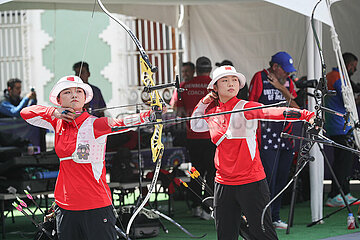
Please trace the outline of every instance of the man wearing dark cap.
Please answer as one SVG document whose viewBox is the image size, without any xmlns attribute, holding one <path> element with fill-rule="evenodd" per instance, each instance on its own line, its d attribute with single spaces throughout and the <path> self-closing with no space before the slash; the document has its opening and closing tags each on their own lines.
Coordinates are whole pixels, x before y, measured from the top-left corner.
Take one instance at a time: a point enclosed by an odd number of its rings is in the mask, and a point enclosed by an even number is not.
<svg viewBox="0 0 360 240">
<path fill-rule="evenodd" d="M 237 93 L 237 98 L 239 99 L 248 100 L 248 86 L 246 82 L 245 85 L 245 86 L 239 90 L 238 95 Z M 223 61 L 219 63 L 220 62 L 215 63 L 216 66 L 219 67 L 227 65 L 232 66 L 234 66 L 232 62 L 229 60 L 223 60 Z"/>
<path fill-rule="evenodd" d="M 213 190 L 215 173 L 214 158 L 216 147 L 211 141 L 209 132 L 204 132 L 200 133 L 194 132 L 190 129 L 189 122 L 187 122 L 187 144 L 191 162 L 192 164 L 206 180 L 206 182 Z M 207 87 L 211 80 L 210 75 L 212 68 L 210 59 L 204 56 L 198 58 L 196 62 L 196 76 L 191 80 L 184 83 L 181 88 L 189 89 L 182 94 L 182 99 L 178 101 L 174 104 L 174 107 L 178 113 L 183 112 L 183 116 L 190 116 L 198 102 L 208 93 Z M 210 219 L 210 214 L 208 209 L 204 210 L 201 206 L 201 200 L 193 194 L 192 196 L 193 206 L 192 204 L 193 211 L 193 215 L 208 220 Z M 193 182 L 190 182 L 190 187 L 200 196 L 202 196 L 202 191 L 201 186 L 192 179 Z"/>
<path fill-rule="evenodd" d="M 84 105 L 85 109 L 87 109 L 91 115 L 93 115 L 97 117 L 104 117 L 104 108 L 106 108 L 106 104 L 100 89 L 97 87 L 89 83 L 88 80 L 90 76 L 89 65 L 87 62 L 78 62 L 73 65 L 73 70 L 76 76 L 79 76 L 82 80 L 85 83 L 89 84 L 93 91 L 93 97 L 91 101 L 87 104 Z M 99 109 L 103 109 L 100 112 Z M 91 110 L 95 110 L 96 111 L 91 111 Z"/>
<path fill-rule="evenodd" d="M 294 155 L 294 148 L 293 141 L 279 137 L 281 132 L 285 132 L 291 134 L 292 130 L 292 124 L 288 122 L 286 124 L 278 122 L 261 121 L 261 135 L 259 131 L 257 138 L 259 142 L 261 159 L 263 164 L 272 198 L 277 195 L 280 190 L 284 187 L 288 179 L 288 175 Z M 289 102 L 291 107 L 299 108 L 294 100 L 297 96 L 295 91 L 293 82 L 289 77 L 289 73 L 296 71 L 293 65 L 293 59 L 287 52 L 277 52 L 271 59 L 269 68 L 255 73 L 251 81 L 249 91 L 249 100 L 259 102 L 265 104 L 271 104 L 280 102 L 285 100 Z M 287 229 L 287 224 L 281 221 L 279 214 L 281 205 L 281 196 L 271 205 L 272 219 L 274 227 L 278 229 Z"/>
</svg>

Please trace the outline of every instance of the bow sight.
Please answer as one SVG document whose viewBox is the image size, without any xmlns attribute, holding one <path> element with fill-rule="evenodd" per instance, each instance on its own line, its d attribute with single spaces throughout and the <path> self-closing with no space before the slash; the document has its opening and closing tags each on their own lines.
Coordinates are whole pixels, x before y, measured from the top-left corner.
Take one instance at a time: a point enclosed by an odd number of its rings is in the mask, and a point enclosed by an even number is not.
<svg viewBox="0 0 360 240">
<path fill-rule="evenodd" d="M 176 78 L 175 82 L 171 83 L 155 85 L 156 86 L 145 86 L 143 91 L 149 93 L 153 91 L 170 87 L 175 87 L 176 90 L 178 94 L 178 99 L 181 100 L 181 93 L 188 90 L 180 87 L 180 83 L 178 74 L 177 76 L 176 74 Z"/>
</svg>

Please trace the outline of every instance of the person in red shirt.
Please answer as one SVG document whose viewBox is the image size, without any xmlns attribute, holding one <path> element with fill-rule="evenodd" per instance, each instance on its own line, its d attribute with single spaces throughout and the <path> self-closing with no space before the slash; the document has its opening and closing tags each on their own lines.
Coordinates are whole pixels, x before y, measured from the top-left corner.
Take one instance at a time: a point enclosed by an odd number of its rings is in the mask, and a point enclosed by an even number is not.
<svg viewBox="0 0 360 240">
<path fill-rule="evenodd" d="M 214 185 L 213 181 L 215 174 L 215 167 L 213 162 L 216 146 L 211 141 L 209 131 L 200 133 L 192 131 L 189 126 L 189 122 L 187 122 L 187 138 L 186 145 L 189 152 L 190 160 L 193 166 L 199 171 L 202 176 L 205 176 L 206 182 L 212 190 Z M 203 56 L 196 59 L 196 76 L 191 80 L 184 82 L 180 87 L 188 90 L 182 93 L 182 99 L 177 101 L 174 105 L 178 116 L 184 116 L 186 117 L 191 115 L 196 105 L 208 92 L 207 87 L 211 80 L 210 75 L 212 68 L 210 59 Z M 204 208 L 201 207 L 201 200 L 194 194 L 191 195 L 192 205 L 192 214 L 197 217 L 207 220 L 211 220 L 210 210 L 204 206 Z M 191 179 L 190 186 L 198 196 L 202 196 L 202 187 L 193 179 Z M 208 193 L 204 194 L 208 196 Z"/>
<path fill-rule="evenodd" d="M 272 107 L 242 112 L 190 120 L 191 129 L 196 132 L 210 132 L 212 142 L 217 146 L 214 160 L 216 169 L 214 201 L 214 214 L 218 239 L 224 240 L 237 239 L 241 231 L 240 226 L 242 215 L 245 216 L 249 227 L 247 233 L 251 239 L 278 239 L 272 223 L 270 209 L 266 213 L 264 221 L 265 232 L 261 227 L 261 215 L 264 208 L 270 200 L 270 194 L 263 166 L 260 157 L 256 133 L 258 126 L 258 120 L 289 121 L 303 120 L 313 123 L 316 114 L 309 111 L 283 107 L 276 108 Z M 207 88 L 213 91 L 200 100 L 191 116 L 196 116 L 208 114 L 262 106 L 260 103 L 238 99 L 236 96 L 238 92 L 245 84 L 246 80 L 243 74 L 237 72 L 233 66 L 223 66 L 216 69 L 213 73 L 213 78 Z"/>
<path fill-rule="evenodd" d="M 272 198 L 277 195 L 286 184 L 294 156 L 294 144 L 292 139 L 284 139 L 280 137 L 281 132 L 292 134 L 293 124 L 288 122 L 284 123 L 278 122 L 261 121 L 258 140 L 261 144 L 260 151 L 261 158 L 267 178 Z M 296 95 L 293 81 L 289 77 L 290 73 L 296 71 L 293 65 L 293 58 L 286 52 L 278 52 L 272 56 L 269 64 L 269 68 L 255 73 L 250 83 L 249 96 L 249 100 L 258 102 L 264 104 L 272 104 L 287 100 L 291 107 L 300 108 L 295 101 Z M 286 229 L 288 224 L 280 220 L 281 196 L 274 201 L 271 207 L 273 225 L 278 229 Z"/>
<path fill-rule="evenodd" d="M 36 105 L 25 108 L 20 112 L 22 118 L 32 125 L 48 129 L 55 132 L 55 150 L 60 161 L 59 172 L 54 193 L 57 206 L 56 212 L 57 233 L 60 240 L 101 239 L 113 240 L 117 239 L 115 228 L 116 219 L 112 202 L 110 189 L 106 183 L 105 154 L 107 136 L 121 132 L 112 132 L 112 127 L 138 124 L 148 122 L 151 111 L 129 116 L 123 119 L 113 119 L 105 117 L 97 118 L 84 110 L 84 105 L 92 100 L 93 94 L 91 87 L 76 76 L 67 76 L 60 79 L 50 92 L 50 101 L 59 107 L 48 107 Z"/>
</svg>

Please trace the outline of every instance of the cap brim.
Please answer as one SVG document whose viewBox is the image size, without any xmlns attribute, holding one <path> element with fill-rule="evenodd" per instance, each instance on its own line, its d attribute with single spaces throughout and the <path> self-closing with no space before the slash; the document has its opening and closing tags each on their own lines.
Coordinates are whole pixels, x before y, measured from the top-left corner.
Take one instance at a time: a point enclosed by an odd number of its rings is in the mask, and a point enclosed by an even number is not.
<svg viewBox="0 0 360 240">
<path fill-rule="evenodd" d="M 298 71 L 291 65 L 286 65 L 288 66 L 280 66 L 282 67 L 284 71 L 285 71 L 289 73 Z"/>
<path fill-rule="evenodd" d="M 245 86 L 246 80 L 245 76 L 243 74 L 236 72 L 228 72 L 226 73 L 220 74 L 220 75 L 213 79 L 212 79 L 207 88 L 208 89 L 212 90 L 213 89 L 213 85 L 220 79 L 223 77 L 228 76 L 234 76 L 238 77 L 240 85 L 240 89 L 241 89 Z"/>
</svg>

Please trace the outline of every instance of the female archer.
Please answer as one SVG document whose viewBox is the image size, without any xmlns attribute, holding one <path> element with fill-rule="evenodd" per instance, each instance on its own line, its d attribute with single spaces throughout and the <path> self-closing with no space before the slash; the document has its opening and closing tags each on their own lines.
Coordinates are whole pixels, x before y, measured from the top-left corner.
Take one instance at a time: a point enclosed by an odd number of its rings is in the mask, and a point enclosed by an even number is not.
<svg viewBox="0 0 360 240">
<path fill-rule="evenodd" d="M 105 152 L 107 136 L 118 132 L 112 132 L 112 127 L 134 125 L 140 124 L 149 121 L 151 111 L 129 116 L 123 119 L 99 118 L 89 115 L 84 109 L 84 104 L 90 102 L 93 96 L 92 88 L 76 76 L 67 76 L 60 79 L 50 92 L 50 101 L 59 107 L 46 107 L 38 105 L 25 108 L 21 111 L 21 115 L 29 124 L 55 131 L 55 151 L 60 160 L 59 173 L 54 191 L 55 201 L 58 207 L 55 212 L 57 225 L 57 232 L 60 240 L 97 239 L 104 239 L 113 240 L 117 238 L 115 228 L 116 219 L 113 209 L 110 189 L 106 183 Z"/>
<path fill-rule="evenodd" d="M 314 113 L 309 111 L 283 107 L 279 108 L 273 107 L 210 117 L 202 119 L 191 120 L 190 124 L 193 131 L 197 132 L 210 131 L 211 139 L 217 146 L 214 160 L 217 171 L 215 178 L 214 214 L 218 239 L 237 240 L 240 230 L 241 215 L 244 214 L 247 220 L 251 239 L 278 239 L 273 227 L 269 209 L 266 213 L 265 220 L 265 231 L 262 231 L 261 222 L 261 215 L 264 208 L 271 198 L 264 170 L 261 161 L 256 138 L 256 133 L 258 126 L 258 120 L 289 121 L 304 120 L 311 123 L 314 121 Z M 243 74 L 237 72 L 233 66 L 223 66 L 216 69 L 213 73 L 213 78 L 207 87 L 212 91 L 201 100 L 194 110 L 193 116 L 257 107 L 263 105 L 256 102 L 246 101 L 236 98 L 237 93 L 245 84 L 246 80 Z"/>
</svg>

